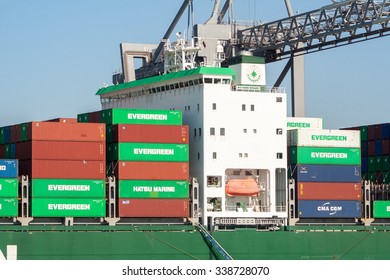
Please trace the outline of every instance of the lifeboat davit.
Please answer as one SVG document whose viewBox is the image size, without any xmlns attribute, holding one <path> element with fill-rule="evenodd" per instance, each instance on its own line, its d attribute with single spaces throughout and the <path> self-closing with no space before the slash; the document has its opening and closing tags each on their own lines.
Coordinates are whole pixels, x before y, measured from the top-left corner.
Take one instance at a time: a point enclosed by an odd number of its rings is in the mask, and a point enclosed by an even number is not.
<svg viewBox="0 0 390 280">
<path fill-rule="evenodd" d="M 258 185 L 254 179 L 252 178 L 241 178 L 239 179 L 229 179 L 226 184 L 225 187 L 225 191 L 227 195 L 232 196 L 256 196 L 260 193 L 260 189 Z"/>
</svg>

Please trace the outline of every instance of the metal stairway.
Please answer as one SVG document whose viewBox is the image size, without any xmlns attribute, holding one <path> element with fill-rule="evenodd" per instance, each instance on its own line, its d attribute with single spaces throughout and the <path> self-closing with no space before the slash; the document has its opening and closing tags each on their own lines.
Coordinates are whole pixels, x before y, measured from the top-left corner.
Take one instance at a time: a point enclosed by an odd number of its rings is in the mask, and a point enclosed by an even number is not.
<svg viewBox="0 0 390 280">
<path fill-rule="evenodd" d="M 202 235 L 208 245 L 212 251 L 217 260 L 233 260 L 233 259 L 228 253 L 212 236 L 201 224 L 197 224 L 197 228 Z"/>
</svg>

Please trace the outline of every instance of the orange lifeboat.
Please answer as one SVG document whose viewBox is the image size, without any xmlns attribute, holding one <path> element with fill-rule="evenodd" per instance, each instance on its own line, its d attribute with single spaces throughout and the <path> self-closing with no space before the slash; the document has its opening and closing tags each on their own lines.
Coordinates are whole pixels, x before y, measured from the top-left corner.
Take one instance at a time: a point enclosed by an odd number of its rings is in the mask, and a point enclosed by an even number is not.
<svg viewBox="0 0 390 280">
<path fill-rule="evenodd" d="M 225 191 L 227 195 L 232 196 L 256 196 L 260 193 L 260 189 L 258 185 L 254 179 L 249 177 L 250 178 L 230 179 L 228 180 L 225 186 Z"/>
</svg>

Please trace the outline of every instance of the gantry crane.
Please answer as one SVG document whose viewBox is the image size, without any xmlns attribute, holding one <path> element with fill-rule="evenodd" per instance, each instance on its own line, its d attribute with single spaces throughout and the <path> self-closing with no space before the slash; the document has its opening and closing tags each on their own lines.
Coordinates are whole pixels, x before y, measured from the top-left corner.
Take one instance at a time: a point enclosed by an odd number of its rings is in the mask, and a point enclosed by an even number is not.
<svg viewBox="0 0 390 280">
<path fill-rule="evenodd" d="M 303 58 L 305 54 L 390 35 L 390 0 L 352 0 L 340 2 L 333 0 L 331 4 L 309 12 L 293 15 L 290 0 L 285 0 L 285 2 L 289 17 L 278 20 L 253 26 L 238 23 L 234 20 L 233 7 L 233 0 L 227 0 L 220 11 L 220 0 L 215 0 L 211 17 L 202 25 L 194 25 L 192 33 L 196 44 L 197 58 L 193 60 L 204 66 L 215 59 L 215 53 L 202 49 L 202 45 L 214 50 L 222 45 L 224 49 L 224 60 L 235 56 L 240 51 L 250 51 L 256 56 L 263 56 L 267 64 L 284 59 L 289 59 L 273 87 L 279 87 L 287 73 L 291 69 L 292 95 L 292 115 L 298 117 L 305 117 L 304 86 L 304 67 Z M 185 0 L 159 45 L 129 44 L 121 44 L 122 64 L 123 74 L 116 74 L 113 79 L 114 83 L 131 81 L 135 79 L 160 74 L 165 70 L 161 56 L 177 23 L 188 6 L 188 22 L 192 21 L 193 0 Z M 132 62 L 128 62 L 129 58 L 141 57 L 144 61 L 140 69 L 135 70 Z M 222 20 L 228 15 L 227 22 Z"/>
</svg>

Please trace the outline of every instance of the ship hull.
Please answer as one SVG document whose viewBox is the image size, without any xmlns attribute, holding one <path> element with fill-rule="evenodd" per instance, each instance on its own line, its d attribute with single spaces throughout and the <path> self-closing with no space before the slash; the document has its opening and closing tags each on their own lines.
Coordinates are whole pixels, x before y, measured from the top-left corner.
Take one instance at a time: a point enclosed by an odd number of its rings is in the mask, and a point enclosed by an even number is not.
<svg viewBox="0 0 390 280">
<path fill-rule="evenodd" d="M 55 228 L 46 227 L 38 229 L 0 230 L 0 256 L 10 260 L 6 249 L 10 250 L 9 245 L 16 245 L 17 250 L 16 259 L 21 260 L 210 260 L 215 258 L 200 232 L 193 226 L 174 227 L 170 230 L 151 226 L 144 226 L 140 227 L 125 227 L 113 230 L 101 230 L 98 226 L 87 231 L 74 229 L 68 230 L 63 227 Z M 328 229 L 307 230 L 285 229 L 278 231 L 257 231 L 253 229 L 244 229 L 232 231 L 215 231 L 211 234 L 225 250 L 236 260 L 383 260 L 390 260 L 390 251 L 385 248 L 390 248 L 390 233 L 387 228 L 378 229 L 370 228 L 362 228 L 356 231 L 351 231 L 348 227 L 344 230 L 328 227 Z"/>
</svg>

